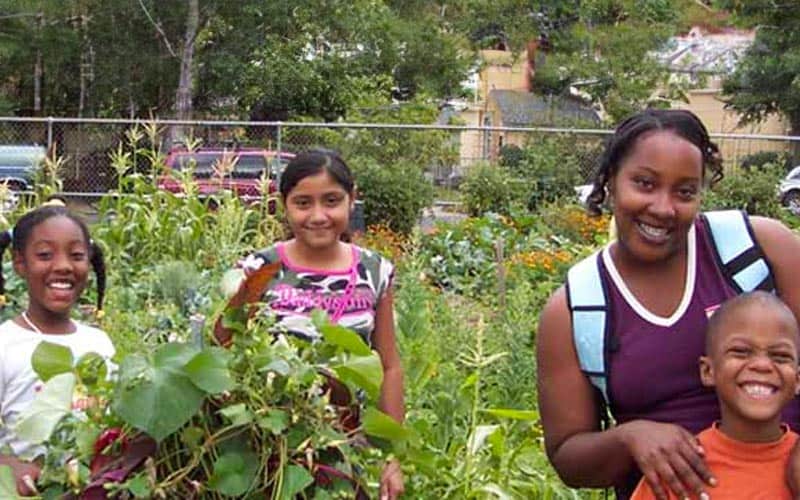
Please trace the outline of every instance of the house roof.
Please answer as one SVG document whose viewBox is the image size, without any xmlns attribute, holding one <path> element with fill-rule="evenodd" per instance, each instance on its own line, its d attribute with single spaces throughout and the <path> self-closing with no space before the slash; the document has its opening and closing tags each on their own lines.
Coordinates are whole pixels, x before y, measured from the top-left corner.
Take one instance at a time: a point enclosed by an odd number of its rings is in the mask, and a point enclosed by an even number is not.
<svg viewBox="0 0 800 500">
<path fill-rule="evenodd" d="M 697 73 L 726 74 L 732 72 L 744 53 L 754 40 L 754 34 L 752 30 L 747 31 L 729 30 L 718 33 L 707 33 L 695 26 L 687 35 L 674 37 L 669 40 L 655 56 L 673 72 L 693 74 Z"/>
<path fill-rule="evenodd" d="M 557 96 L 542 96 L 523 90 L 500 90 L 496 89 L 489 92 L 488 100 L 495 102 L 500 112 L 503 126 L 519 127 L 532 126 L 546 126 L 572 124 L 579 122 L 588 122 L 597 123 L 601 121 L 597 112 L 577 99 L 569 97 Z"/>
</svg>

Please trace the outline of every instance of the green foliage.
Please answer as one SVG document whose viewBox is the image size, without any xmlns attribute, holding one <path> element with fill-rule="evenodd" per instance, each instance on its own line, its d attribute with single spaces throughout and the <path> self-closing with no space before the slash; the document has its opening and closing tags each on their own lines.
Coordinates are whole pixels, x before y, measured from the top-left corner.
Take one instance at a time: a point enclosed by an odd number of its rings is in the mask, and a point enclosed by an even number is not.
<svg viewBox="0 0 800 500">
<path fill-rule="evenodd" d="M 597 143 L 593 141 L 583 144 L 570 137 L 544 136 L 531 139 L 513 163 L 509 163 L 508 167 L 512 174 L 526 182 L 529 195 L 526 206 L 534 211 L 545 203 L 551 203 L 557 200 L 575 197 L 574 186 L 584 183 L 587 172 L 593 168 L 596 156 L 599 152 Z"/>
<path fill-rule="evenodd" d="M 471 166 L 460 188 L 462 194 L 463 202 L 469 214 L 473 216 L 479 216 L 488 212 L 493 212 L 503 214 L 509 214 L 516 207 L 524 206 L 529 187 L 526 182 L 512 175 L 507 169 L 486 163 Z"/>
<path fill-rule="evenodd" d="M 367 225 L 382 224 L 401 234 L 409 234 L 420 216 L 423 208 L 429 206 L 433 197 L 433 189 L 430 182 L 425 177 L 420 166 L 409 163 L 386 164 L 382 165 L 372 160 L 362 159 L 353 159 L 352 163 L 358 191 L 358 196 L 364 203 L 365 218 Z"/>
<path fill-rule="evenodd" d="M 425 254 L 413 255 L 398 283 L 397 303 L 398 341 L 405 361 L 407 423 L 420 437 L 422 449 L 405 458 L 407 496 L 414 498 L 602 498 L 602 493 L 585 496 L 563 485 L 550 466 L 541 446 L 541 430 L 534 411 L 535 391 L 535 365 L 531 329 L 536 327 L 537 306 L 545 300 L 556 283 L 517 288 L 505 311 L 487 307 L 485 294 L 479 301 L 435 290 L 420 279 Z"/>
<path fill-rule="evenodd" d="M 325 464 L 351 476 L 355 465 L 379 465 L 381 453 L 361 447 L 339 420 L 339 409 L 331 403 L 327 374 L 346 366 L 348 376 L 341 377 L 351 395 L 363 390 L 369 395 L 362 432 L 381 439 L 390 450 L 402 455 L 411 443 L 412 432 L 374 408 L 381 380 L 380 360 L 355 333 L 327 323 L 324 317 L 315 317 L 324 339 L 316 344 L 281 336 L 274 340 L 268 316 L 260 315 L 239 321 L 230 316 L 226 325 L 232 329 L 235 340 L 229 351 L 215 347 L 202 349 L 186 343 L 164 343 L 147 353 L 131 353 L 122 359 L 115 381 L 98 380 L 82 388 L 88 396 L 108 398 L 108 408 L 91 410 L 85 419 L 69 412 L 77 376 L 70 369 L 50 379 L 17 424 L 18 433 L 33 442 L 47 442 L 48 450 L 40 484 L 44 487 L 61 485 L 81 489 L 91 480 L 81 476 L 66 484 L 60 471 L 52 468 L 69 460 L 78 460 L 78 467 L 90 467 L 96 452 L 93 446 L 79 446 L 83 435 L 123 422 L 125 435 L 147 434 L 159 443 L 147 489 L 167 497 L 185 497 L 189 490 L 184 478 L 201 482 L 204 488 L 228 496 L 278 494 L 277 498 L 293 499 L 297 495 L 311 495 L 325 489 L 324 483 L 313 484 L 312 464 Z M 37 355 L 50 359 L 52 354 L 41 350 Z M 346 482 L 334 486 L 348 488 L 352 496 L 352 487 Z"/>
<path fill-rule="evenodd" d="M 48 0 L 43 2 L 13 1 L 5 6 L 0 26 L 0 81 L 6 82 L 0 94 L 0 106 L 30 114 L 147 117 L 151 114 L 173 115 L 185 44 L 193 44 L 190 73 L 194 77 L 192 103 L 202 112 L 229 113 L 238 118 L 248 117 L 277 120 L 308 115 L 333 121 L 368 100 L 378 98 L 382 104 L 390 102 L 393 93 L 406 99 L 425 92 L 444 97 L 458 94 L 471 61 L 464 37 L 451 29 L 436 9 L 406 10 L 402 5 L 378 0 L 267 2 L 250 0 L 231 3 L 214 0 L 198 1 L 197 34 L 187 42 L 187 26 L 190 22 L 190 1 L 174 5 L 153 1 Z M 41 88 L 40 109 L 33 110 L 35 88 Z M 36 85 L 33 75 L 38 60 L 43 74 Z"/>
<path fill-rule="evenodd" d="M 705 192 L 703 206 L 707 209 L 745 209 L 749 214 L 766 216 L 780 219 L 789 215 L 781 205 L 776 191 L 776 187 L 785 174 L 784 166 L 775 164 L 766 164 L 758 169 L 742 169 L 729 173 L 712 189 Z"/>
<path fill-rule="evenodd" d="M 773 151 L 760 151 L 744 156 L 739 163 L 739 167 L 746 170 L 753 169 L 759 169 L 768 164 L 782 165 L 787 172 L 791 166 L 790 158 L 784 153 Z"/>
<path fill-rule="evenodd" d="M 800 60 L 800 8 L 787 8 L 779 3 L 766 0 L 745 1 L 735 0 L 719 1 L 721 7 L 731 10 L 742 23 L 756 27 L 756 38 L 736 67 L 734 71 L 723 83 L 723 91 L 730 107 L 741 114 L 744 122 L 758 122 L 772 114 L 783 113 L 789 120 L 793 134 L 797 134 L 800 128 Z"/>
</svg>

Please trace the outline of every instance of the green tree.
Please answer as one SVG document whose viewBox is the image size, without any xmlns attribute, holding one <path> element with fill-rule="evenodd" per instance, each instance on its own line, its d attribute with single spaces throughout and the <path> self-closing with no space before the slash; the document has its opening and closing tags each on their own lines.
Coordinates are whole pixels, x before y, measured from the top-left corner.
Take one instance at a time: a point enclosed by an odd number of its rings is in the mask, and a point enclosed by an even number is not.
<svg viewBox="0 0 800 500">
<path fill-rule="evenodd" d="M 723 84 L 723 91 L 729 106 L 741 114 L 745 122 L 758 122 L 772 114 L 783 113 L 789 120 L 792 135 L 800 135 L 800 9 L 796 3 L 788 0 L 779 1 L 767 0 L 726 0 L 719 2 L 720 6 L 731 10 L 742 24 L 756 28 L 756 36 L 754 42 L 739 62 L 735 71 Z"/>
<path fill-rule="evenodd" d="M 517 51 L 524 49 L 529 41 L 538 40 L 539 46 L 535 62 L 534 91 L 549 94 L 564 94 L 573 86 L 587 95 L 593 102 L 602 104 L 612 119 L 617 119 L 646 105 L 666 104 L 666 96 L 674 94 L 667 69 L 656 60 L 654 52 L 686 23 L 681 15 L 687 2 L 682 0 L 587 0 L 583 1 L 539 0 L 534 2 L 521 0 L 465 0 L 455 22 L 461 30 L 469 34 L 477 48 L 493 47 L 500 44 Z M 658 89 L 664 90 L 665 98 L 653 93 Z"/>
</svg>

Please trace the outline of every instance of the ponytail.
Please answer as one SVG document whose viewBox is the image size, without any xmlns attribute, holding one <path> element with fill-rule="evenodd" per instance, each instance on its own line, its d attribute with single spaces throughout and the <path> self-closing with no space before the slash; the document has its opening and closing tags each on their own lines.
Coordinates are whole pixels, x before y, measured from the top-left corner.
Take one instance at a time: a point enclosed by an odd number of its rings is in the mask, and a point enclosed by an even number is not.
<svg viewBox="0 0 800 500">
<path fill-rule="evenodd" d="M 0 310 L 6 305 L 5 288 L 5 282 L 2 271 L 2 255 L 11 244 L 12 240 L 12 230 L 10 229 L 0 233 Z"/>
<path fill-rule="evenodd" d="M 90 240 L 90 262 L 96 277 L 97 285 L 97 295 L 96 308 L 98 312 L 102 311 L 106 285 L 106 271 L 104 259 L 104 255 L 102 249 L 94 240 Z"/>
</svg>

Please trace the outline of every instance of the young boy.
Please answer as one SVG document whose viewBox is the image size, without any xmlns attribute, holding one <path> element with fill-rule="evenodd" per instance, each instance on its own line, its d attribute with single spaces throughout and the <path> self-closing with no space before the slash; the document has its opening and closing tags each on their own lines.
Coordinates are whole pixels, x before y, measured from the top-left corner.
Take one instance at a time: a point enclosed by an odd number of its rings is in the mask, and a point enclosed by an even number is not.
<svg viewBox="0 0 800 500">
<path fill-rule="evenodd" d="M 717 480 L 717 485 L 708 491 L 712 499 L 792 499 L 784 473 L 789 454 L 798 438 L 781 420 L 781 409 L 794 398 L 800 388 L 800 376 L 798 372 L 798 345 L 800 341 L 796 319 L 787 306 L 776 296 L 763 292 L 754 292 L 737 296 L 726 302 L 718 309 L 709 322 L 706 343 L 706 356 L 700 357 L 700 378 L 705 386 L 715 388 L 719 400 L 721 420 L 699 434 L 698 439 L 705 452 L 706 464 Z M 630 500 L 656 499 L 652 490 L 643 478 Z"/>
</svg>

